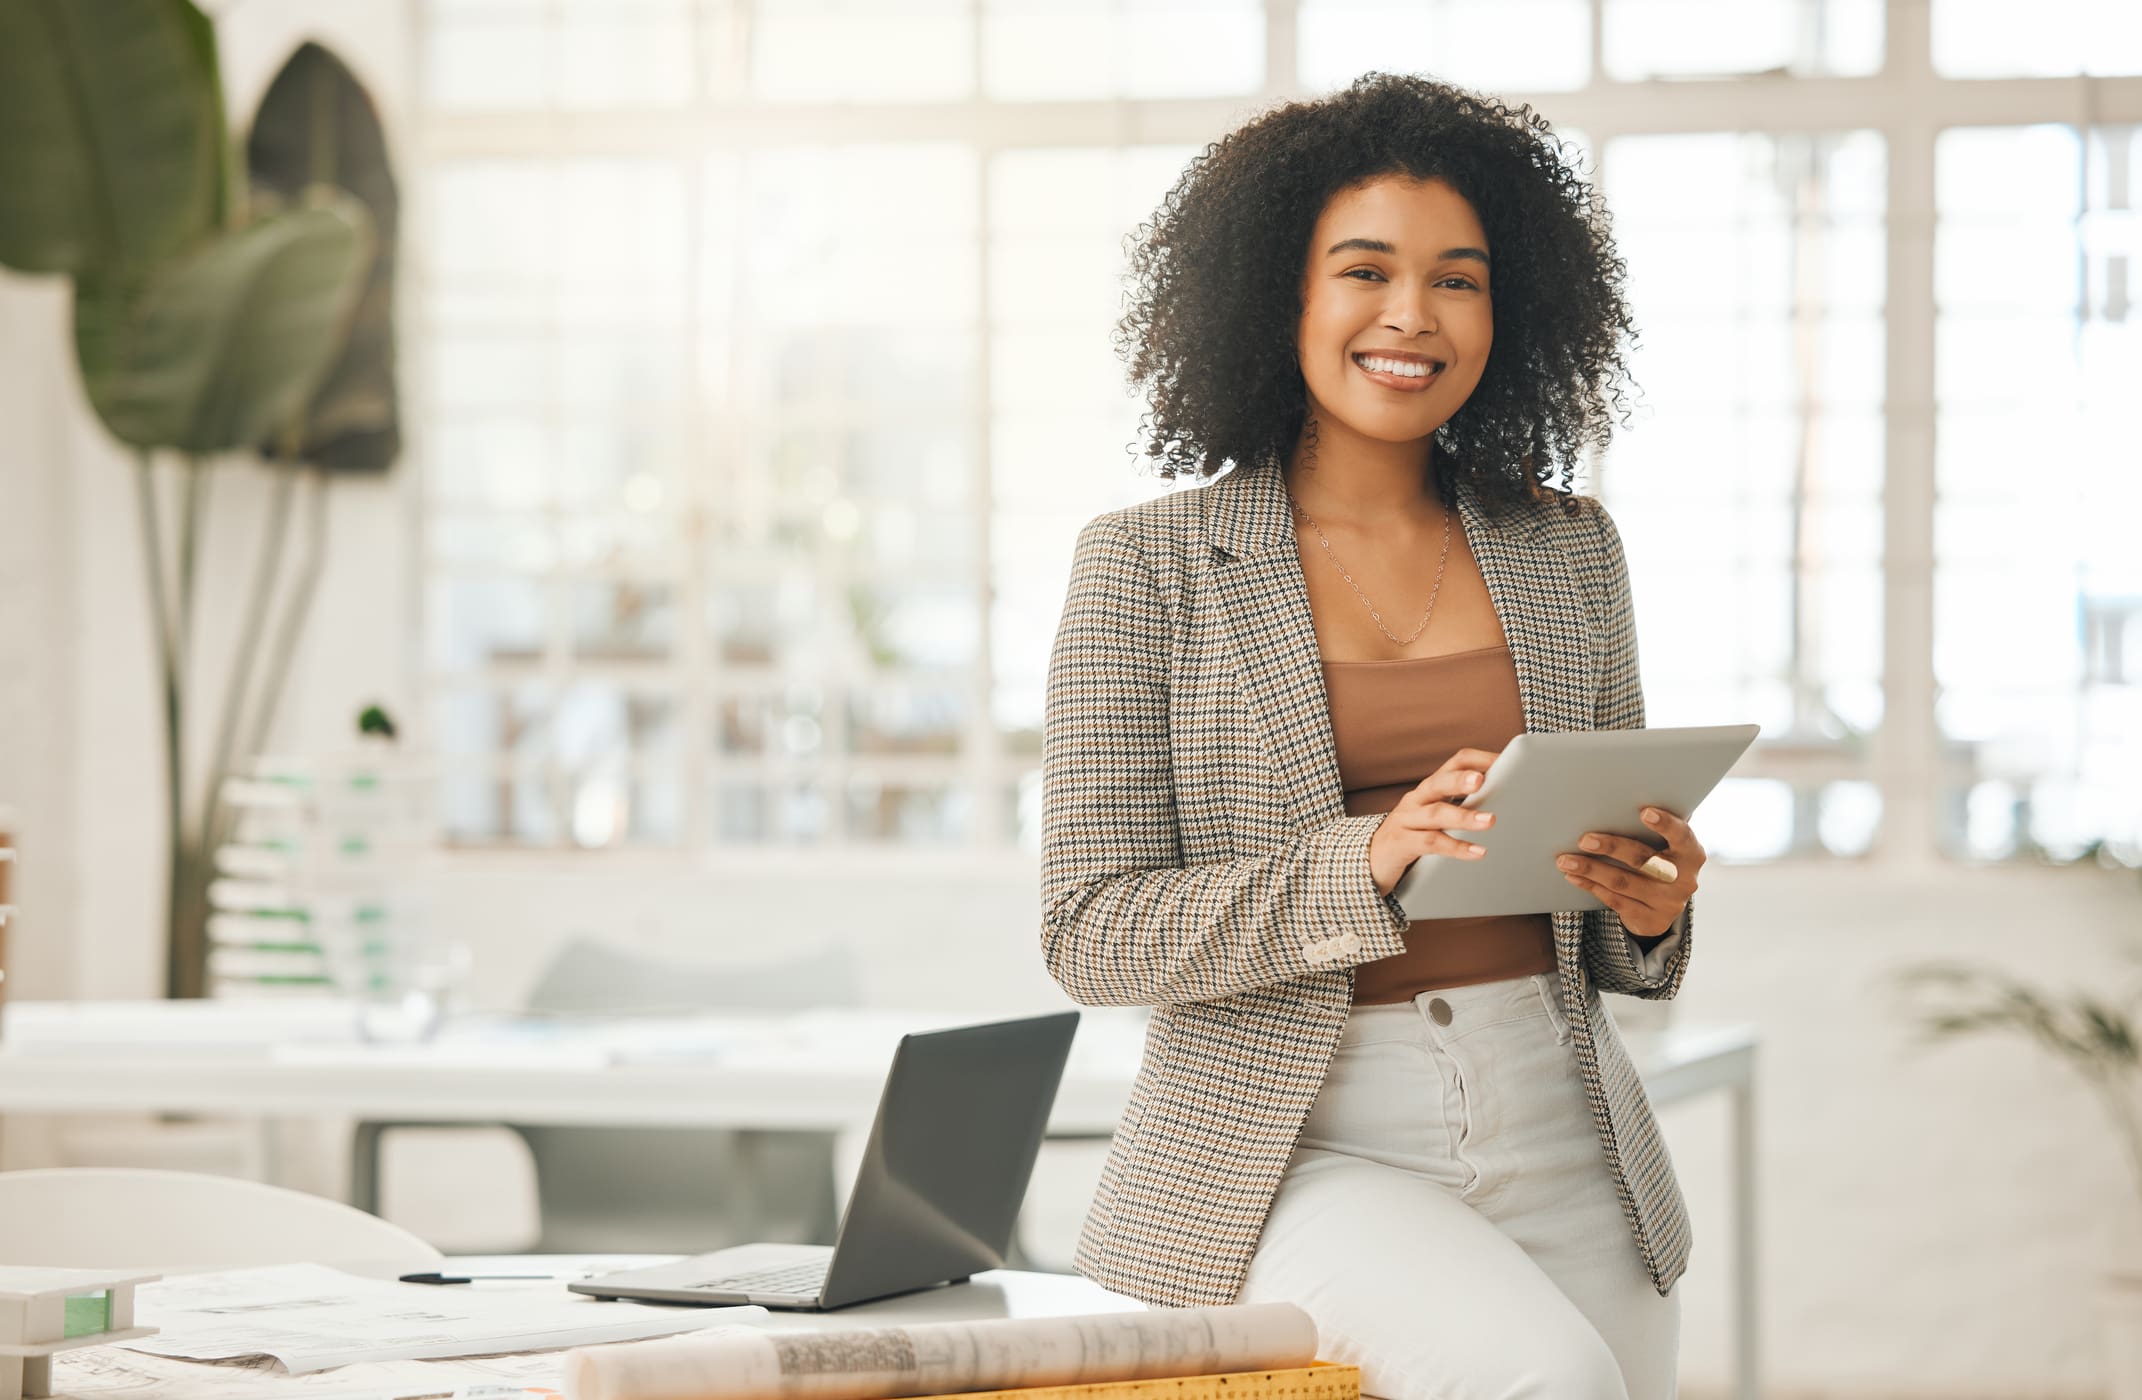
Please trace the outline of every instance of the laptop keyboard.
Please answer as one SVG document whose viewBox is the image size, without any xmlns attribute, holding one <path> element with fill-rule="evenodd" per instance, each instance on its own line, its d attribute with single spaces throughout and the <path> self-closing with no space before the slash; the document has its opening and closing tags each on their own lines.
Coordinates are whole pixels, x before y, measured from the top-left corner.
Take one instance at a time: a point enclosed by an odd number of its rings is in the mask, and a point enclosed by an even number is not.
<svg viewBox="0 0 2142 1400">
<path fill-rule="evenodd" d="M 713 1291 L 788 1294 L 815 1296 L 823 1286 L 831 1259 L 822 1259 L 798 1264 L 751 1270 L 690 1285 L 692 1289 Z"/>
</svg>

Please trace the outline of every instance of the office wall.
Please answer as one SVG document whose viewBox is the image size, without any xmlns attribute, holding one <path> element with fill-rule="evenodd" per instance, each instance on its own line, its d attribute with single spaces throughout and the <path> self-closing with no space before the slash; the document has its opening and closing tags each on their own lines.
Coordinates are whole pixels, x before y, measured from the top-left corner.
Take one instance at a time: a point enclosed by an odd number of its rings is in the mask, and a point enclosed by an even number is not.
<svg viewBox="0 0 2142 1400">
<path fill-rule="evenodd" d="M 1992 959 L 2080 986 L 2115 967 L 2111 941 L 2142 923 L 2142 884 L 2114 873 L 1774 866 L 1707 871 L 1695 966 L 1675 1013 L 1693 1020 L 1755 1021 L 1762 1029 L 1760 1146 L 1767 1369 L 1776 1395 L 2085 1395 L 2098 1384 L 2093 1278 L 2109 1265 L 2142 1259 L 2142 1204 L 2083 1089 L 2018 1043 L 1989 1042 L 1915 1055 L 1880 990 L 1886 968 L 1936 955 Z M 158 987 L 162 819 L 154 799 L 159 740 L 129 463 L 83 409 L 70 353 L 65 288 L 0 273 L 0 801 L 22 812 L 18 996 L 142 996 Z M 906 862 L 880 869 L 827 868 L 806 859 L 744 875 L 662 863 L 544 856 L 460 860 L 440 883 L 438 917 L 476 950 L 480 1000 L 509 1004 L 565 937 L 591 931 L 655 949 L 750 961 L 830 938 L 853 949 L 873 1001 L 1005 1011 L 1057 1003 L 1035 953 L 1033 871 L 970 872 Z M 337 487 L 333 554 L 277 741 L 297 749 L 332 744 L 365 699 L 412 704 L 414 542 L 405 476 Z M 1710 1101 L 1668 1112 L 1666 1129 L 1696 1213 L 1697 1255 L 1683 1292 L 1687 1392 L 1714 1392 L 1725 1375 L 1728 1174 L 1722 1106 Z M 233 109 L 248 110 L 282 52 L 304 31 L 324 32 L 360 65 L 392 112 L 407 98 L 402 7 L 254 2 L 225 17 L 224 36 Z M 262 473 L 233 463 L 219 479 L 204 612 L 207 652 L 220 655 L 264 501 Z M 10 1123 L 8 1165 L 78 1153 L 64 1135 Z M 333 1183 L 332 1147 L 313 1146 L 299 1167 Z"/>
<path fill-rule="evenodd" d="M 11 807 L 20 860 L 11 895 L 22 912 L 9 940 L 13 995 L 59 994 L 72 986 L 72 959 L 55 939 L 32 937 L 33 928 L 62 926 L 74 913 L 72 854 L 76 806 L 65 763 L 55 757 L 75 751 L 74 692 L 77 622 L 72 525 L 76 515 L 67 463 L 81 414 L 52 410 L 75 392 L 70 362 L 54 352 L 64 344 L 67 297 L 59 285 L 35 285 L 0 271 L 0 455 L 0 807 Z"/>
</svg>

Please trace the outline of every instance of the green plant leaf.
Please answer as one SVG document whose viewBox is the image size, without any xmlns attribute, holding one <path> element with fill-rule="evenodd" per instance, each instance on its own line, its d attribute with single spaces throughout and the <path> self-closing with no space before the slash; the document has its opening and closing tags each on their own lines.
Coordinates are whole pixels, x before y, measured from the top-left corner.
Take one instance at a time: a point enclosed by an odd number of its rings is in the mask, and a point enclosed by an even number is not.
<svg viewBox="0 0 2142 1400">
<path fill-rule="evenodd" d="M 389 469 L 400 450 L 399 404 L 395 374 L 394 311 L 399 195 L 377 109 L 361 82 L 335 54 L 315 42 L 301 44 L 272 81 L 255 115 L 247 143 L 247 165 L 254 194 L 294 205 L 320 186 L 339 188 L 364 204 L 373 228 L 375 252 L 342 349 L 306 408 L 301 458 L 333 470 L 374 472 Z"/>
<path fill-rule="evenodd" d="M 2085 1034 L 2098 1054 L 2109 1060 L 2126 1064 L 2136 1064 L 2138 1059 L 2136 1040 L 2133 1025 L 2123 1011 L 2086 997 L 2078 997 L 2074 1004 Z"/>
<path fill-rule="evenodd" d="M 31 272 L 86 274 L 147 266 L 189 248 L 218 224 L 223 191 L 224 131 L 213 31 L 206 17 L 184 0 L 0 0 L 0 264 Z"/>
<path fill-rule="evenodd" d="M 362 206 L 342 196 L 320 206 L 271 215 L 144 274 L 77 280 L 76 347 L 89 397 L 110 432 L 130 445 L 208 454 L 252 446 L 294 420 L 341 349 L 348 315 L 369 261 L 369 234 Z"/>
<path fill-rule="evenodd" d="M 1894 975 L 1899 986 L 1920 994 L 1915 1004 L 1918 1026 L 1931 1037 L 1942 1038 L 1999 1030 L 2020 1034 L 2088 1076 L 2115 1080 L 2138 1069 L 2137 1038 L 2127 1011 L 2078 993 L 2062 1000 L 1994 969 L 1934 963 L 1913 965 Z"/>
</svg>

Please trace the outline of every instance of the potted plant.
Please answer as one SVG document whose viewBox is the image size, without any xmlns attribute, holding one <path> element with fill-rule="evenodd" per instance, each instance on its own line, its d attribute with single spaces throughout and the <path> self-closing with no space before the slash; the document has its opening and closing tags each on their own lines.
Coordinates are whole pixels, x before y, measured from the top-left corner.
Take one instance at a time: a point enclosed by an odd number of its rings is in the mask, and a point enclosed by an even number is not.
<svg viewBox="0 0 2142 1400">
<path fill-rule="evenodd" d="M 0 0 L 0 244 L 0 266 L 72 279 L 75 354 L 88 407 L 133 456 L 163 734 L 162 804 L 168 825 L 166 993 L 198 997 L 206 984 L 208 888 L 232 815 L 222 807 L 223 780 L 265 745 L 322 568 L 329 473 L 386 471 L 400 449 L 393 363 L 392 288 L 398 199 L 378 115 L 353 73 L 319 44 L 302 44 L 269 87 L 240 153 L 227 130 L 214 26 L 190 0 Z M 195 622 L 214 463 L 254 455 L 276 469 L 235 645 L 226 658 L 206 655 Z M 301 555 L 285 568 L 300 485 L 312 486 Z M 186 740 L 198 729 L 214 736 L 205 756 Z"/>
<path fill-rule="evenodd" d="M 1914 964 L 1897 972 L 1894 984 L 1910 1005 L 1925 1039 L 1936 1041 L 1988 1032 L 2019 1034 L 2079 1075 L 2105 1111 L 2138 1188 L 2142 1188 L 2142 1052 L 2138 1052 L 2137 1010 L 2142 1010 L 2142 987 L 2131 987 L 2124 996 L 2108 997 L 2081 990 L 2062 992 L 2033 985 L 1996 968 L 1939 962 Z M 2098 1301 L 2110 1400 L 2142 1400 L 2142 1271 L 2113 1270 L 2102 1278 Z M 2130 954 L 2142 966 L 2142 948 Z"/>
</svg>

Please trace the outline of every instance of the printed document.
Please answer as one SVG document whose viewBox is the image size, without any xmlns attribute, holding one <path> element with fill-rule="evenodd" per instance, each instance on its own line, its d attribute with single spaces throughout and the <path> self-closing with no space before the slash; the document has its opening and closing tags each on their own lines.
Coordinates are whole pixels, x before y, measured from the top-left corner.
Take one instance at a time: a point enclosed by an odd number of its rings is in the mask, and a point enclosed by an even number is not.
<svg viewBox="0 0 2142 1400">
<path fill-rule="evenodd" d="M 601 1302 L 569 1294 L 560 1286 L 555 1295 L 521 1289 L 494 1292 L 465 1287 L 416 1285 L 361 1278 L 316 1264 L 297 1264 L 174 1277 L 137 1289 L 137 1317 L 162 1331 L 131 1344 L 130 1350 L 197 1361 L 272 1356 L 292 1375 L 360 1362 L 470 1356 L 531 1351 L 658 1337 L 767 1317 L 758 1306 L 680 1310 Z"/>
<path fill-rule="evenodd" d="M 294 1376 L 272 1358 L 258 1357 L 235 1361 L 199 1362 L 152 1356 L 109 1345 L 64 1353 L 54 1363 L 54 1394 L 61 1400 L 256 1400 L 414 1400 L 418 1397 L 497 1397 L 501 1400 L 528 1400 L 557 1394 L 564 1353 L 547 1352 L 464 1359 L 375 1362 Z"/>
</svg>

